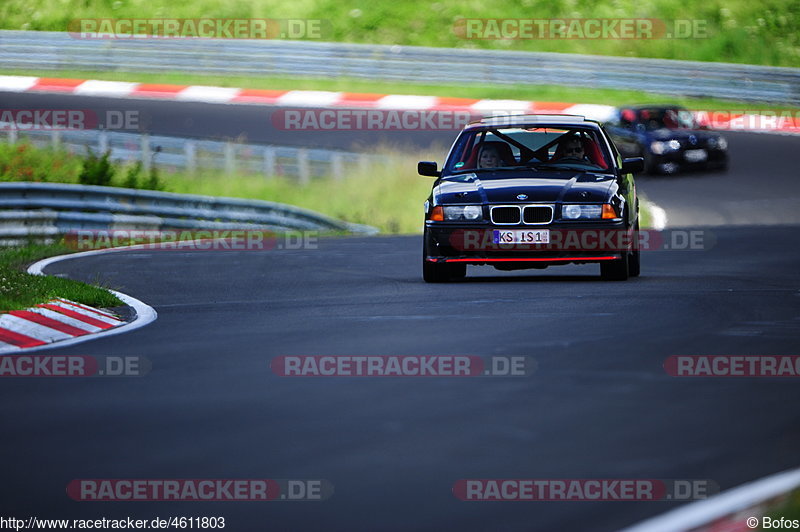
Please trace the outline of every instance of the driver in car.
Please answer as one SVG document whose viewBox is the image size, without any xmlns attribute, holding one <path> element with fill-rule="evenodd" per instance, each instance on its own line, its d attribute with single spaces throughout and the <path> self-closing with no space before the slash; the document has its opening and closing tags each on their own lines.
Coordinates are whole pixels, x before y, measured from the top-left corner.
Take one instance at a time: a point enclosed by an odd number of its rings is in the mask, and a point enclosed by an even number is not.
<svg viewBox="0 0 800 532">
<path fill-rule="evenodd" d="M 567 158 L 585 160 L 585 156 L 583 144 L 580 138 L 576 137 L 570 137 L 564 142 L 560 159 L 565 159 Z"/>
</svg>

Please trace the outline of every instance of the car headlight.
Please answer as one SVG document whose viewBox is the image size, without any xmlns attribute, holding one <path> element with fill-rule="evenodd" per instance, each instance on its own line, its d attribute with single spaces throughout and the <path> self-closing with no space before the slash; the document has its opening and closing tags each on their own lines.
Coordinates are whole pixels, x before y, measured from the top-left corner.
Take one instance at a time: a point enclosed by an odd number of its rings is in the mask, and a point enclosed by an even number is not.
<svg viewBox="0 0 800 532">
<path fill-rule="evenodd" d="M 562 206 L 562 219 L 571 220 L 591 219 L 595 220 L 604 219 L 618 219 L 619 215 L 615 207 L 610 204 L 571 204 Z"/>
<path fill-rule="evenodd" d="M 483 219 L 483 211 L 481 205 L 465 205 L 463 206 L 444 206 L 443 208 L 444 220 L 449 221 L 478 221 Z"/>
<path fill-rule="evenodd" d="M 680 149 L 680 142 L 674 139 L 666 142 L 662 141 L 653 141 L 650 146 L 651 150 L 654 154 L 659 155 L 665 152 L 672 151 Z"/>
<path fill-rule="evenodd" d="M 587 205 L 572 204 L 562 206 L 562 218 L 573 220 L 582 219 L 600 219 L 602 216 L 602 205 Z"/>
</svg>

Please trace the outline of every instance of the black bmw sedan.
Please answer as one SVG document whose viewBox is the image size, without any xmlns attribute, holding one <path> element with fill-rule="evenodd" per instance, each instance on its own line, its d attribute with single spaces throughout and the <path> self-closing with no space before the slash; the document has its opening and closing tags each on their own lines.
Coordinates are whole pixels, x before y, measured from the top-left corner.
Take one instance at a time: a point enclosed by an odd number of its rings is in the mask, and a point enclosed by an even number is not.
<svg viewBox="0 0 800 532">
<path fill-rule="evenodd" d="M 629 157 L 639 156 L 644 158 L 646 172 L 653 174 L 672 174 L 686 170 L 726 170 L 728 163 L 727 141 L 723 136 L 716 132 L 701 128 L 690 111 L 679 106 L 634 106 L 616 108 L 603 125 L 623 156 Z"/>
<path fill-rule="evenodd" d="M 539 268 L 568 263 L 599 263 L 602 279 L 623 280 L 639 275 L 638 220 L 639 206 L 632 174 L 642 169 L 642 158 L 623 159 L 600 125 L 581 116 L 561 115 L 530 115 L 488 118 L 469 124 L 458 136 L 440 172 L 435 162 L 419 162 L 419 174 L 437 178 L 426 202 L 423 253 L 423 279 L 428 282 L 442 282 L 465 277 L 468 265 L 490 265 L 501 270 Z"/>
</svg>

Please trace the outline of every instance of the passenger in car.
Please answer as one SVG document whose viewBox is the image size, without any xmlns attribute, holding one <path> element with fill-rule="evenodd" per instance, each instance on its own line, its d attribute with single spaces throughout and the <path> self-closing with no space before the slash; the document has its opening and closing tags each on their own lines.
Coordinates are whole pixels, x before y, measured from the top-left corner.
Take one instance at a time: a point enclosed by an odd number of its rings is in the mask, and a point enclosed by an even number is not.
<svg viewBox="0 0 800 532">
<path fill-rule="evenodd" d="M 478 160 L 478 168 L 496 168 L 502 165 L 502 163 L 499 151 L 494 145 L 488 143 L 482 146 Z"/>
</svg>

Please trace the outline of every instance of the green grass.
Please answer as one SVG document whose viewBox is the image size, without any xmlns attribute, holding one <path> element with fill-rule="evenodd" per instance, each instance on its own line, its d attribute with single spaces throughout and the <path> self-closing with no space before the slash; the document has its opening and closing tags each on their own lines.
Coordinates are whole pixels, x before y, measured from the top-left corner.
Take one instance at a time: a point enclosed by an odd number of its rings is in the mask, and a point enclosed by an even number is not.
<svg viewBox="0 0 800 532">
<path fill-rule="evenodd" d="M 767 514 L 773 519 L 778 519 L 783 518 L 790 521 L 795 520 L 800 521 L 800 489 L 796 489 L 786 495 L 786 499 L 781 503 L 772 505 L 773 508 Z"/>
<path fill-rule="evenodd" d="M 282 90 L 319 90 L 387 94 L 402 94 L 483 99 L 510 99 L 547 102 L 582 103 L 614 105 L 629 105 L 639 103 L 660 103 L 665 102 L 682 105 L 695 110 L 756 110 L 760 108 L 771 110 L 797 110 L 782 106 L 769 106 L 719 99 L 678 97 L 628 90 L 554 86 L 550 85 L 512 85 L 506 86 L 471 84 L 435 84 L 388 82 L 341 77 L 329 79 L 319 78 L 308 78 L 224 76 L 182 73 L 153 74 L 155 73 L 61 70 L 57 71 L 37 70 L 8 70 L 3 75 L 14 75 L 154 83 L 163 83 L 181 85 L 205 85 L 225 87 Z"/>
<path fill-rule="evenodd" d="M 88 305 L 103 308 L 114 307 L 122 304 L 118 298 L 103 288 L 64 278 L 48 276 L 31 275 L 24 271 L 29 264 L 46 257 L 67 253 L 74 251 L 63 244 L 42 245 L 32 243 L 24 246 L 0 248 L 0 311 L 24 309 L 60 297 Z"/>
<path fill-rule="evenodd" d="M 171 192 L 266 200 L 303 207 L 338 219 L 377 227 L 384 234 L 412 234 L 422 232 L 423 203 L 430 193 L 432 178 L 418 176 L 415 163 L 420 160 L 436 160 L 442 162 L 446 147 L 434 147 L 424 151 L 404 152 L 382 147 L 376 152 L 384 159 L 381 164 L 370 169 L 350 171 L 344 179 L 318 178 L 303 186 L 293 178 L 256 175 L 236 175 L 220 177 L 218 173 L 200 173 L 196 175 L 161 172 L 160 177 L 164 190 Z M 80 168 L 79 157 L 58 150 L 35 148 L 25 144 L 12 147 L 0 147 L 0 171 L 7 167 L 5 157 L 15 158 L 18 151 L 25 152 L 27 164 L 41 166 L 40 161 L 62 160 L 59 171 L 46 175 L 49 182 L 76 183 Z M 17 181 L 19 174 L 25 172 L 25 168 L 15 164 L 10 171 L 0 172 L 0 181 Z M 645 201 L 642 205 L 642 228 L 648 226 L 650 220 Z M 119 186 L 125 173 L 125 168 L 117 168 L 114 184 Z"/>
<path fill-rule="evenodd" d="M 83 18 L 238 18 L 309 19 L 324 21 L 322 40 L 342 42 L 539 51 L 716 61 L 800 67 L 800 4 L 794 0 L 707 0 L 703 2 L 677 2 L 673 0 L 621 0 L 597 2 L 593 0 L 496 0 L 489 2 L 454 0 L 392 2 L 320 0 L 300 0 L 292 2 L 265 0 L 4 0 L 0 5 L 0 28 L 11 29 L 65 31 L 70 21 Z M 454 21 L 464 18 L 485 19 L 520 18 L 530 19 L 631 18 L 653 18 L 662 20 L 671 26 L 673 20 L 697 20 L 705 26 L 705 36 L 677 39 L 463 39 L 454 32 Z"/>
</svg>

